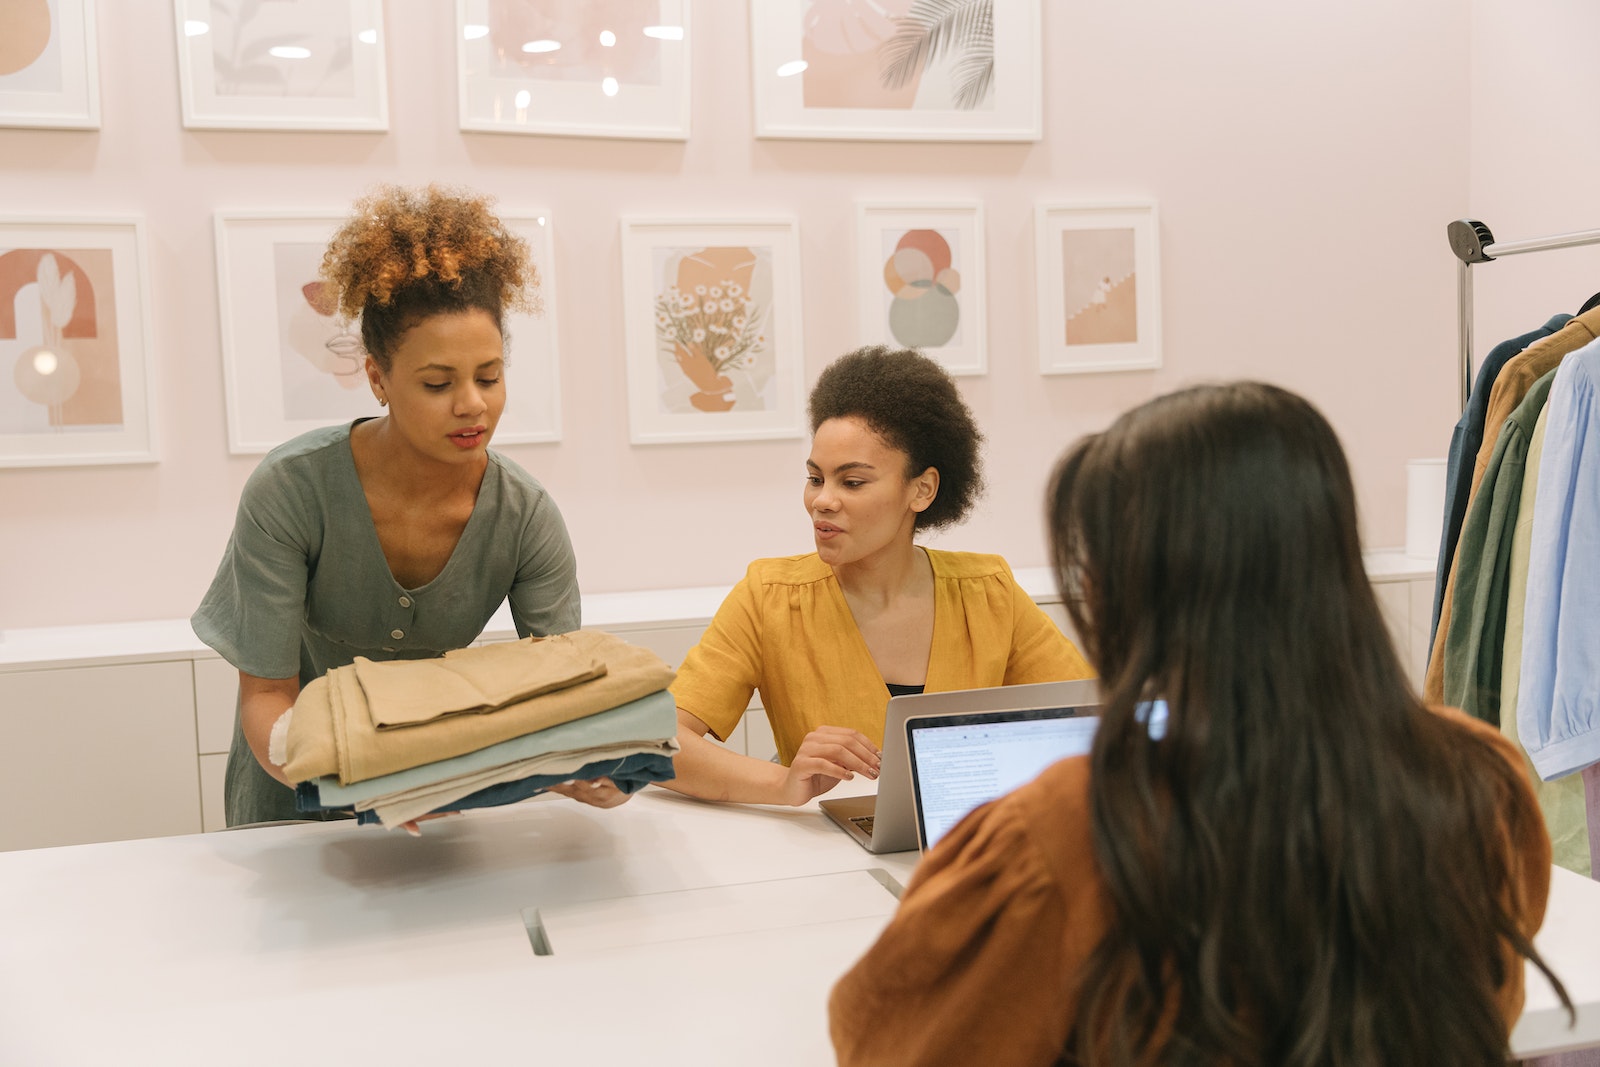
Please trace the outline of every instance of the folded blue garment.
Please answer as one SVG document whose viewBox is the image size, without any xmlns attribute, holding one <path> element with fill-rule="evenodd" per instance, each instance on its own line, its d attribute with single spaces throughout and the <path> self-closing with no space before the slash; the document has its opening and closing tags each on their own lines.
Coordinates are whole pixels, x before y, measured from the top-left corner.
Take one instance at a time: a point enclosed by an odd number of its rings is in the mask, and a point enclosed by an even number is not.
<svg viewBox="0 0 1600 1067">
<path fill-rule="evenodd" d="M 443 806 L 439 812 L 506 805 L 526 799 L 564 782 L 609 778 L 622 793 L 632 794 L 650 783 L 671 780 L 675 775 L 671 757 L 652 753 L 645 753 L 587 764 L 570 774 L 556 775 L 537 775 L 492 785 Z M 296 808 L 302 812 L 353 811 L 353 805 L 324 805 L 318 793 L 317 781 L 300 783 L 296 788 Z M 375 811 L 356 812 L 358 822 L 364 824 L 378 823 L 379 819 Z"/>
<path fill-rule="evenodd" d="M 670 738 L 676 736 L 676 704 L 669 690 L 662 690 L 610 710 L 507 740 L 469 753 L 342 786 L 335 775 L 312 780 L 318 803 L 330 809 L 351 806 L 373 798 L 404 792 L 450 778 L 502 766 L 549 753 Z"/>
</svg>

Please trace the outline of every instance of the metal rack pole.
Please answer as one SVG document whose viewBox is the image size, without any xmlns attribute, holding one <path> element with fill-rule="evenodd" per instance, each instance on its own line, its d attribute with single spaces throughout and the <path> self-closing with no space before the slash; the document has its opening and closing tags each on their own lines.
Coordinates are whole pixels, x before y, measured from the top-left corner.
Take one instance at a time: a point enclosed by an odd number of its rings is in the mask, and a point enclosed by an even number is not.
<svg viewBox="0 0 1600 1067">
<path fill-rule="evenodd" d="M 1473 348 L 1473 296 L 1471 270 L 1473 264 L 1487 262 L 1504 256 L 1587 245 L 1600 244 L 1600 229 L 1574 232 L 1513 242 L 1497 242 L 1488 227 L 1479 220 L 1463 219 L 1449 223 L 1447 235 L 1451 248 L 1460 261 L 1458 265 L 1458 333 L 1461 357 L 1461 406 L 1465 410 L 1473 380 L 1472 354 Z"/>
<path fill-rule="evenodd" d="M 1464 261 L 1458 263 L 1458 334 L 1460 349 L 1460 410 L 1466 411 L 1473 379 L 1472 354 L 1474 349 L 1473 334 L 1473 297 L 1471 264 Z"/>
</svg>

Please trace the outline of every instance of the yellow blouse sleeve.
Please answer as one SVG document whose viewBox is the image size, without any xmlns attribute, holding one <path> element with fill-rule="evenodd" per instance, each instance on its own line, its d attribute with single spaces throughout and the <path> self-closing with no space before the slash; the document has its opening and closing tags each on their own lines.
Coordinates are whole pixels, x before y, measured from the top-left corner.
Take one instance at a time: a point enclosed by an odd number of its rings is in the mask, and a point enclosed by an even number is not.
<svg viewBox="0 0 1600 1067">
<path fill-rule="evenodd" d="M 1012 597 L 1012 646 L 1006 667 L 1005 684 L 1023 684 L 1039 682 L 1073 680 L 1092 677 L 1094 672 L 1074 643 L 1063 634 L 1056 624 L 1018 584 L 1008 571 L 1006 575 Z"/>
<path fill-rule="evenodd" d="M 678 707 L 702 719 L 719 740 L 726 740 L 740 722 L 763 675 L 759 618 L 755 580 L 749 571 L 724 600 L 700 640 L 686 656 L 670 689 Z"/>
</svg>

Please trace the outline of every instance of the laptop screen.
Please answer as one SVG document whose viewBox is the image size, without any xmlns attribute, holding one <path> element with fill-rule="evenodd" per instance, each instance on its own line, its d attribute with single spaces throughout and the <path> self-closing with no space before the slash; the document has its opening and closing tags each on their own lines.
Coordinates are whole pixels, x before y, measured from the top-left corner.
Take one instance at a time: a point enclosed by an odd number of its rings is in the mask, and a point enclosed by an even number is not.
<svg viewBox="0 0 1600 1067">
<path fill-rule="evenodd" d="M 920 846 L 925 850 L 932 847 L 972 809 L 1022 786 L 1059 759 L 1088 753 L 1098 721 L 1094 707 L 1060 707 L 911 718 L 905 725 Z"/>
</svg>

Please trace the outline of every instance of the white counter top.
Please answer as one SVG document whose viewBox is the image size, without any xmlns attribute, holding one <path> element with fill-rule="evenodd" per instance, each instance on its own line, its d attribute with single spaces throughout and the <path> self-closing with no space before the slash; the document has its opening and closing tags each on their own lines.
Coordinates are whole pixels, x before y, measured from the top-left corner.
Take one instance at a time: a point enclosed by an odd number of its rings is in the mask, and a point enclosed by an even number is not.
<svg viewBox="0 0 1600 1067">
<path fill-rule="evenodd" d="M 868 914 L 834 910 L 820 898 L 815 922 L 729 920 L 730 932 L 709 933 L 733 905 L 683 918 L 681 941 L 662 933 L 661 916 L 704 893 L 645 901 L 657 921 L 646 943 L 620 946 L 601 938 L 554 940 L 555 955 L 534 955 L 523 910 L 591 914 L 599 901 L 801 878 L 822 889 L 841 880 L 818 877 L 879 868 L 904 885 L 917 854 L 871 857 L 816 811 L 704 805 L 652 787 L 619 809 L 601 812 L 553 797 L 437 821 L 420 838 L 347 824 L 301 825 L 0 854 L 0 1063 L 47 1067 L 58 1064 L 585 1062 L 622 1057 L 657 1064 L 819 1065 L 831 1062 L 824 1003 L 834 981 L 873 940 L 885 919 L 871 905 L 873 887 L 845 875 Z M 1556 869 L 1549 914 L 1536 942 L 1580 1004 L 1578 1028 L 1570 1032 L 1543 979 L 1529 976 L 1526 1011 L 1512 1039 L 1519 1055 L 1600 1041 L 1600 884 Z M 811 886 L 775 887 L 794 897 Z"/>
<path fill-rule="evenodd" d="M 824 1003 L 832 983 L 874 939 L 894 901 L 885 889 L 879 916 L 820 913 L 811 925 L 764 926 L 713 936 L 686 927 L 684 939 L 631 945 L 534 955 L 522 910 L 557 909 L 613 898 L 820 876 L 878 867 L 903 885 L 917 854 L 871 857 L 815 810 L 713 807 L 652 788 L 616 810 L 598 811 L 556 797 L 435 821 L 420 839 L 353 824 L 301 825 L 0 854 L 0 1063 L 43 1065 L 103 1063 L 580 1063 L 623 1059 L 662 1064 L 816 1065 L 831 1062 Z"/>
</svg>

